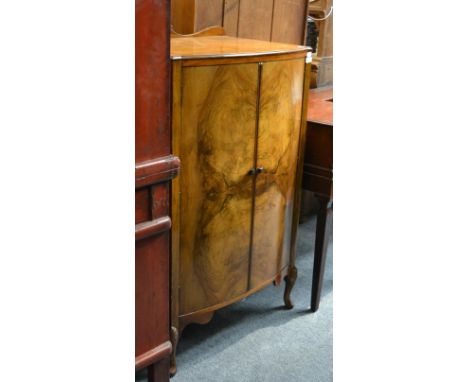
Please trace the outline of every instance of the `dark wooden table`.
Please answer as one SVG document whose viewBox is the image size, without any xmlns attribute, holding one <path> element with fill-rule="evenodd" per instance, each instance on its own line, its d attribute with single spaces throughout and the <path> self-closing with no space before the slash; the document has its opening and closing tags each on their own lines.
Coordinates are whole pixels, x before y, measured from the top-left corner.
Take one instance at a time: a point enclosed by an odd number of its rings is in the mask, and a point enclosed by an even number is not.
<svg viewBox="0 0 468 382">
<path fill-rule="evenodd" d="M 314 255 L 314 261 L 312 282 L 311 309 L 313 313 L 318 310 L 322 285 L 328 241 L 328 231 L 330 227 L 332 218 L 333 160 L 333 87 L 311 89 L 309 94 L 306 141 L 302 188 L 313 192 L 319 203 L 319 209 L 317 217 L 316 235 Z"/>
</svg>

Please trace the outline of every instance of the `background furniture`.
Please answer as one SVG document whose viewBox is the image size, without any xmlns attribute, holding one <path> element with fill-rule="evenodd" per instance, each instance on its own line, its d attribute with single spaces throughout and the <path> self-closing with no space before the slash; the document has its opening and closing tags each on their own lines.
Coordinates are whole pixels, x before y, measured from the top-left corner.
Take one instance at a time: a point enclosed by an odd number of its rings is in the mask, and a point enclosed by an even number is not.
<svg viewBox="0 0 468 382">
<path fill-rule="evenodd" d="M 171 8 L 172 12 L 172 26 L 175 31 L 182 34 L 191 34 L 212 26 L 222 26 L 225 30 L 227 35 L 238 37 L 303 45 L 305 40 L 305 35 L 308 0 L 185 0 L 172 0 Z"/>
<path fill-rule="evenodd" d="M 308 14 L 316 20 L 314 22 L 318 29 L 318 44 L 317 53 L 313 60 L 313 71 L 311 79 L 311 87 L 318 87 L 331 86 L 333 83 L 333 14 L 331 10 L 333 4 L 333 0 L 309 0 Z"/>
<path fill-rule="evenodd" d="M 136 70 L 135 173 L 135 337 L 135 357 L 136 370 L 148 367 L 148 379 L 152 382 L 169 380 L 169 359 L 171 351 L 169 316 L 169 297 L 170 235 L 171 220 L 169 216 L 170 210 L 170 180 L 178 174 L 179 160 L 170 154 L 170 102 L 169 23 L 169 1 L 136 0 L 135 53 Z"/>
<path fill-rule="evenodd" d="M 172 74 L 172 118 L 173 152 L 180 157 L 183 164 L 180 176 L 174 182 L 173 195 L 172 288 L 172 324 L 178 331 L 179 336 L 186 325 L 193 322 L 206 324 L 211 318 L 214 311 L 242 299 L 274 282 L 278 285 L 284 276 L 286 283 L 284 299 L 287 307 L 292 308 L 290 293 L 295 281 L 297 272 L 294 261 L 303 147 L 305 129 L 310 61 L 309 49 L 305 47 L 222 36 L 171 38 Z M 175 372 L 175 359 L 171 371 Z"/>
<path fill-rule="evenodd" d="M 333 170 L 333 89 L 329 88 L 310 89 L 308 105 L 304 166 L 302 187 L 314 193 L 319 202 L 319 209 L 317 217 L 316 235 L 312 284 L 311 310 L 315 312 L 319 306 L 322 283 L 327 250 L 328 229 L 331 222 L 332 212 L 330 206 L 332 202 Z"/>
</svg>

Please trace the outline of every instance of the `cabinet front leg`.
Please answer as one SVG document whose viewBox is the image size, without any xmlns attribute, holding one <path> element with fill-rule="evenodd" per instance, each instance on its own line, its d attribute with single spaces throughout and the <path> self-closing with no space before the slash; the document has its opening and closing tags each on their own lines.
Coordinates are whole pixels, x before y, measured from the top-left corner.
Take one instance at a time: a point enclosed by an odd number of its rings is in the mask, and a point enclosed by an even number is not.
<svg viewBox="0 0 468 382">
<path fill-rule="evenodd" d="M 177 370 L 176 357 L 176 351 L 178 343 L 179 338 L 179 334 L 177 328 L 173 326 L 171 328 L 171 336 L 172 350 L 170 358 L 170 367 L 169 371 L 170 373 L 170 377 L 174 376 L 175 375 Z"/>
<path fill-rule="evenodd" d="M 293 265 L 289 270 L 287 275 L 286 275 L 284 279 L 285 283 L 284 300 L 285 305 L 287 309 L 291 309 L 294 306 L 291 300 L 290 295 L 292 288 L 293 288 L 297 278 L 297 268 Z"/>
</svg>

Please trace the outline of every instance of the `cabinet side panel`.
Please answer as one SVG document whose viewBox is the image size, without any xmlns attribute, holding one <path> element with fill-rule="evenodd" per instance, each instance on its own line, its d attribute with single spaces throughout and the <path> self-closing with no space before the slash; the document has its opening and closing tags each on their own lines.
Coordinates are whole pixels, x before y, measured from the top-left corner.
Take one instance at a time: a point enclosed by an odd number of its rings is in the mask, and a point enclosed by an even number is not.
<svg viewBox="0 0 468 382">
<path fill-rule="evenodd" d="M 261 82 L 260 101 L 260 111 L 258 133 L 258 146 L 257 167 L 264 167 L 264 171 L 256 176 L 256 194 L 254 223 L 251 278 L 251 287 L 255 287 L 266 280 L 275 276 L 284 267 L 288 264 L 291 235 L 298 147 L 301 119 L 303 88 L 304 59 L 293 60 L 264 63 Z"/>
<path fill-rule="evenodd" d="M 180 315 L 191 313 L 231 299 L 247 291 L 253 180 L 248 173 L 253 166 L 257 85 L 257 64 L 190 67 L 182 68 L 182 122 L 180 132 L 179 155 L 183 164 L 180 176 Z"/>
</svg>

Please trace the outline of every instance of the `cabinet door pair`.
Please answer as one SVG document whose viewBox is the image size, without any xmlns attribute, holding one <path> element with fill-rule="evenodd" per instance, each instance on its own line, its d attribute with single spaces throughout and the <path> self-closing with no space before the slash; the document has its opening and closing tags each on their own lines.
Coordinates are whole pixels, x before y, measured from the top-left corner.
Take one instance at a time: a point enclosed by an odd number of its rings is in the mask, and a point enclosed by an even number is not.
<svg viewBox="0 0 468 382">
<path fill-rule="evenodd" d="M 290 248 L 298 148 L 302 109 L 304 58 L 279 61 L 205 66 L 182 66 L 180 77 L 180 129 L 174 133 L 175 153 L 181 159 L 179 220 L 180 224 L 179 261 L 180 288 L 179 315 L 189 314 L 211 306 L 232 300 L 252 289 L 257 289 L 267 284 L 288 265 Z"/>
</svg>

